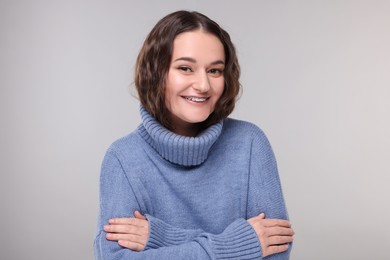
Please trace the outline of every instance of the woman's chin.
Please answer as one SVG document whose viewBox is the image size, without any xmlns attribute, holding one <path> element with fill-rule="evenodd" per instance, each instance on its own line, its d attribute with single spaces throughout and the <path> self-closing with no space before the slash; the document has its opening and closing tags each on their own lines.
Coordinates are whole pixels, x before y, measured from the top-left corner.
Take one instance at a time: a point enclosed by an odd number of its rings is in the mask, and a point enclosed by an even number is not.
<svg viewBox="0 0 390 260">
<path fill-rule="evenodd" d="M 201 123 L 205 121 L 206 121 L 209 116 L 210 115 L 203 115 L 205 116 L 190 117 L 185 120 L 187 123 L 196 124 Z"/>
</svg>

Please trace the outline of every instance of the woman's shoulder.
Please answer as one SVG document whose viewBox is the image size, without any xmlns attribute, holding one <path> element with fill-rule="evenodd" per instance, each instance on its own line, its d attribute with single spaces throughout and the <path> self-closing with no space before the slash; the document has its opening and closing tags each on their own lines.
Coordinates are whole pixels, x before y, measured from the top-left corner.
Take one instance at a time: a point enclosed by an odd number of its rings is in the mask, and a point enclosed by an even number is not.
<svg viewBox="0 0 390 260">
<path fill-rule="evenodd" d="M 272 150 L 271 145 L 268 138 L 264 132 L 260 127 L 253 123 L 246 121 L 229 118 L 224 121 L 224 132 L 225 132 L 223 140 L 224 144 L 229 143 L 239 144 L 240 147 L 246 147 L 246 145 L 250 145 L 252 147 L 254 143 L 256 147 L 264 151 Z"/>
<path fill-rule="evenodd" d="M 142 145 L 141 139 L 140 139 L 136 129 L 134 131 L 127 134 L 126 135 L 119 138 L 113 142 L 111 144 L 107 149 L 107 153 L 113 153 L 118 155 L 123 154 L 121 155 L 126 154 L 124 155 L 128 156 L 132 154 L 137 154 Z"/>
<path fill-rule="evenodd" d="M 236 119 L 232 118 L 228 118 L 224 120 L 224 124 L 223 126 L 225 131 L 229 134 L 237 135 L 238 134 L 242 136 L 247 136 L 251 137 L 256 136 L 262 136 L 266 137 L 262 129 L 257 125 L 251 122 Z"/>
</svg>

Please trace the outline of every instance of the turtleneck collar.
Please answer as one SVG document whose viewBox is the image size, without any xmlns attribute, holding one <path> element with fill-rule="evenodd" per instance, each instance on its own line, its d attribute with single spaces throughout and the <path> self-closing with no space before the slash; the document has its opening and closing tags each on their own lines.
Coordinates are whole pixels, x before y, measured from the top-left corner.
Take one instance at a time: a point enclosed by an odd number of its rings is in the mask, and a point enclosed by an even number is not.
<svg viewBox="0 0 390 260">
<path fill-rule="evenodd" d="M 222 121 L 207 128 L 195 137 L 189 137 L 176 134 L 162 126 L 156 119 L 149 114 L 143 106 L 141 106 L 140 111 L 143 123 L 139 126 L 138 130 L 143 139 L 148 143 L 165 159 L 173 163 L 184 166 L 194 166 L 202 164 L 207 159 L 208 153 L 211 147 L 218 138 L 222 130 L 223 123 Z"/>
</svg>

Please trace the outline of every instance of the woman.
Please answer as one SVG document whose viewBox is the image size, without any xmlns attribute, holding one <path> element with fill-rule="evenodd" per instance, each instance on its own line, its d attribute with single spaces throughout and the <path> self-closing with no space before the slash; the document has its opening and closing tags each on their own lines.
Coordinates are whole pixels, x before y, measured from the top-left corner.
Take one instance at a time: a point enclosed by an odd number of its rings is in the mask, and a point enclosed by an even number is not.
<svg viewBox="0 0 390 260">
<path fill-rule="evenodd" d="M 141 103 L 142 124 L 132 133 L 114 142 L 108 150 L 102 165 L 100 193 L 100 213 L 95 248 L 96 259 L 263 259 L 288 259 L 292 238 L 294 233 L 288 220 L 274 156 L 267 139 L 259 128 L 250 123 L 227 118 L 233 110 L 239 91 L 239 66 L 234 47 L 227 32 L 207 17 L 197 12 L 178 11 L 168 15 L 159 21 L 147 37 L 137 60 L 135 82 Z"/>
</svg>

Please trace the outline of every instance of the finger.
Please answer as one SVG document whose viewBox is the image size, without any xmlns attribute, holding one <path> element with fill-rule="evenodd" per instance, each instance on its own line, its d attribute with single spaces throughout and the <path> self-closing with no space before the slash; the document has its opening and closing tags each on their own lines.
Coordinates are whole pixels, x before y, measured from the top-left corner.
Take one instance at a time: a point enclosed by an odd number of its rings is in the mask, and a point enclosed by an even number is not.
<svg viewBox="0 0 390 260">
<path fill-rule="evenodd" d="M 291 226 L 290 222 L 288 220 L 278 219 L 264 219 L 263 221 L 262 219 L 262 224 L 267 227 L 273 227 L 277 226 L 286 227 L 290 228 Z"/>
<path fill-rule="evenodd" d="M 119 240 L 118 243 L 120 246 L 130 249 L 134 251 L 141 251 L 143 250 L 145 246 L 141 244 L 132 242 L 130 241 L 123 240 Z"/>
<path fill-rule="evenodd" d="M 252 218 L 253 219 L 258 220 L 265 219 L 265 214 L 264 213 L 260 213 L 260 214 Z"/>
<path fill-rule="evenodd" d="M 145 244 L 146 242 L 146 236 L 142 236 L 130 234 L 125 234 L 111 233 L 107 233 L 106 235 L 106 239 L 111 241 L 115 241 L 124 240 L 129 241 L 134 243 Z"/>
<path fill-rule="evenodd" d="M 146 217 L 139 212 L 140 211 L 135 211 L 134 214 L 135 218 L 140 219 L 146 220 Z"/>
<path fill-rule="evenodd" d="M 147 229 L 143 227 L 134 226 L 130 225 L 107 225 L 103 227 L 105 231 L 111 233 L 116 233 L 129 234 L 142 235 L 147 233 Z"/>
<path fill-rule="evenodd" d="M 266 248 L 263 252 L 263 255 L 264 257 L 269 255 L 283 252 L 287 250 L 288 250 L 289 246 L 288 244 L 283 244 L 285 245 L 280 245 L 270 246 Z"/>
<path fill-rule="evenodd" d="M 264 213 L 260 213 L 260 214 L 254 217 L 249 218 L 248 221 L 249 222 L 254 224 L 254 223 L 259 221 L 265 218 L 265 214 Z"/>
<path fill-rule="evenodd" d="M 293 229 L 285 227 L 275 226 L 277 227 L 267 227 L 267 231 L 266 232 L 268 236 L 279 236 L 277 235 L 284 236 L 293 236 L 295 234 L 293 230 Z"/>
<path fill-rule="evenodd" d="M 147 221 L 142 219 L 132 218 L 114 218 L 109 220 L 109 224 L 118 225 L 130 225 L 143 227 L 148 223 L 146 223 Z"/>
<path fill-rule="evenodd" d="M 267 240 L 269 246 L 276 246 L 285 244 L 290 243 L 293 241 L 293 237 L 291 236 L 273 236 L 268 238 L 268 242 Z"/>
</svg>

